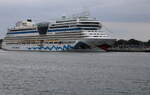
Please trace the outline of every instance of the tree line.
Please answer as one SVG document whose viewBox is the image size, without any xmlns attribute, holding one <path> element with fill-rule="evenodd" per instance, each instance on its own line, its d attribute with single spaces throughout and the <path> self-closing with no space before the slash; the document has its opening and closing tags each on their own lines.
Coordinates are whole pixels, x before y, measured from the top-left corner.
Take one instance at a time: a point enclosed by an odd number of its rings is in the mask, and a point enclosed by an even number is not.
<svg viewBox="0 0 150 95">
<path fill-rule="evenodd" d="M 149 40 L 146 42 L 141 41 L 133 39 L 128 40 L 120 39 L 121 40 L 117 40 L 114 45 L 114 47 L 121 47 L 119 48 L 124 47 L 128 47 L 126 48 L 131 47 L 135 48 L 138 47 L 136 48 L 140 47 L 138 48 L 142 47 L 146 47 L 144 48 L 149 47 L 150 47 L 150 40 Z"/>
</svg>

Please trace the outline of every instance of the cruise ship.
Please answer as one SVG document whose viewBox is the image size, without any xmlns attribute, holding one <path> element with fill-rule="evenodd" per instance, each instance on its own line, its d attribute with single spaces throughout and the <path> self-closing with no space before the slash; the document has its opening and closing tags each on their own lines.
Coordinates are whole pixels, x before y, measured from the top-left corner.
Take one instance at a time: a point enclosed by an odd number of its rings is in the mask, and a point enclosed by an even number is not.
<svg viewBox="0 0 150 95">
<path fill-rule="evenodd" d="M 7 34 L 2 44 L 2 48 L 5 50 L 14 50 L 33 51 L 107 51 L 109 47 L 113 46 L 112 45 L 115 41 L 116 40 L 112 38 L 104 31 L 102 31 L 102 26 L 101 22 L 95 19 L 88 16 L 71 17 L 69 18 L 65 16 L 64 15 L 61 19 L 57 20 L 54 22 L 47 22 L 33 23 L 31 19 L 27 19 L 26 21 L 20 21 L 16 23 L 15 27 L 9 28 Z"/>
</svg>

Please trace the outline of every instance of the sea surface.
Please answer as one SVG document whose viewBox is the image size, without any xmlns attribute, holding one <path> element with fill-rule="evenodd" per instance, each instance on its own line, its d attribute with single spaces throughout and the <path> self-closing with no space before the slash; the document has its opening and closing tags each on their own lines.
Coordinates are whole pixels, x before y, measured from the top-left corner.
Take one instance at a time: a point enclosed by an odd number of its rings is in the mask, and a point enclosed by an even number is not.
<svg viewBox="0 0 150 95">
<path fill-rule="evenodd" d="M 136 53 L 102 52 L 80 52 L 34 52 L 4 51 L 0 50 L 0 95 L 150 95 L 150 53 Z"/>
</svg>

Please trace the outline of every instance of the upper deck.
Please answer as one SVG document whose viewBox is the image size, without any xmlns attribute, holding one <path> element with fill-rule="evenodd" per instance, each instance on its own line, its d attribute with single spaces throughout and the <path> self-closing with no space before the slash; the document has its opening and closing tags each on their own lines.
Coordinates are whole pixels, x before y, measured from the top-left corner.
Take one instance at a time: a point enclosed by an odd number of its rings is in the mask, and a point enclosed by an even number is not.
<svg viewBox="0 0 150 95">
<path fill-rule="evenodd" d="M 90 27 L 97 29 L 95 28 L 100 29 L 102 27 L 101 23 L 97 20 L 92 18 L 86 17 L 74 17 L 72 18 L 62 17 L 62 19 L 55 22 L 56 23 L 51 24 L 50 28 L 49 26 L 50 29 L 61 28 L 68 28 L 72 27 L 85 28 L 92 28 Z"/>
<path fill-rule="evenodd" d="M 96 30 L 101 29 L 102 25 L 101 24 L 98 20 L 92 18 L 86 17 L 76 17 L 68 18 L 63 16 L 60 20 L 56 20 L 54 23 L 46 22 L 46 23 L 44 22 L 36 24 L 32 23 L 32 20 L 28 19 L 27 21 L 21 21 L 17 22 L 15 27 L 8 29 L 9 31 L 7 32 L 14 32 L 21 31 L 36 30 L 38 31 L 39 27 L 48 27 L 48 30 L 61 29 L 75 28 L 90 29 L 88 28 Z"/>
<path fill-rule="evenodd" d="M 101 22 L 93 18 L 87 17 L 75 17 L 71 18 L 63 17 L 61 19 L 57 20 L 56 21 L 52 23 L 48 22 L 43 22 L 35 24 L 30 20 L 17 22 L 15 27 L 12 28 L 8 30 L 7 37 L 31 37 L 45 35 L 49 36 L 53 36 L 55 38 L 57 35 L 57 39 L 59 37 L 76 37 L 74 36 L 82 37 L 99 38 L 104 38 L 108 36 L 99 32 L 102 27 L 102 26 Z"/>
</svg>

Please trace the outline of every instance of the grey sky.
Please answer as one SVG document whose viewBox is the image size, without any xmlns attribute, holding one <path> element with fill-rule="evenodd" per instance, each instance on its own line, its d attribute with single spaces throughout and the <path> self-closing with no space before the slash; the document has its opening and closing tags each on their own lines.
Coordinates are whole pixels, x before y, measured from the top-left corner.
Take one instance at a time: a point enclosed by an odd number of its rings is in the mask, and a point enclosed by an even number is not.
<svg viewBox="0 0 150 95">
<path fill-rule="evenodd" d="M 119 36 L 118 34 L 117 27 L 113 27 L 117 24 L 118 26 L 118 30 L 125 35 L 127 39 L 133 37 L 134 37 L 141 40 L 146 40 L 150 39 L 150 36 L 146 36 L 150 34 L 150 30 L 149 27 L 146 27 L 142 25 L 150 25 L 150 11 L 149 13 L 150 5 L 150 0 L 0 0 L 0 33 L 1 33 L 0 37 L 4 36 L 6 32 L 8 27 L 11 26 L 16 23 L 16 21 L 25 19 L 30 18 L 38 22 L 39 21 L 45 21 L 53 19 L 56 19 L 63 15 L 69 15 L 80 12 L 84 10 L 90 10 L 92 16 L 95 17 L 104 22 L 107 22 L 105 26 L 109 25 L 108 26 L 113 33 L 119 37 L 117 38 L 121 38 L 123 36 Z M 142 28 L 138 30 L 134 31 L 133 27 L 129 27 L 127 23 L 131 24 L 131 22 L 136 29 L 137 24 L 142 26 L 140 27 Z M 122 23 L 125 23 L 126 25 L 129 29 L 124 28 Z M 140 31 L 139 30 L 144 28 L 148 28 L 140 32 Z M 143 33 L 143 35 L 140 34 Z"/>
</svg>

